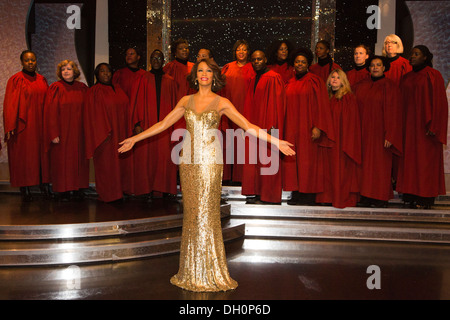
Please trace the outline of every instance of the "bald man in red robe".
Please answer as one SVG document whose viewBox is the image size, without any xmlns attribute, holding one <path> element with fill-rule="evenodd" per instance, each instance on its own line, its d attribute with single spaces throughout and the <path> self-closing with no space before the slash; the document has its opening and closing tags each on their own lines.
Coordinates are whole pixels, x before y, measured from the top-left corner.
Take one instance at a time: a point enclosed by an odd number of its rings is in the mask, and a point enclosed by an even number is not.
<svg viewBox="0 0 450 320">
<path fill-rule="evenodd" d="M 134 163 L 135 173 L 134 184 L 135 195 L 149 194 L 154 191 L 175 195 L 177 192 L 177 167 L 171 158 L 171 152 L 173 144 L 171 141 L 171 136 L 172 130 L 167 130 L 162 133 L 149 139 L 137 143 L 134 149 L 135 154 Z M 160 121 L 172 111 L 176 104 L 176 84 L 173 78 L 165 74 L 162 69 L 164 61 L 164 55 L 160 50 L 156 50 L 151 55 L 150 62 L 152 67 L 151 71 L 144 74 L 137 83 L 134 97 L 131 101 L 132 115 L 132 120 L 133 126 L 138 126 L 140 132 L 149 128 L 156 123 Z"/>
<path fill-rule="evenodd" d="M 5 139 L 7 143 L 11 186 L 16 187 L 20 187 L 25 201 L 33 200 L 29 188 L 29 187 L 49 182 L 48 161 L 44 148 L 42 131 L 43 119 L 43 112 L 45 96 L 48 86 L 46 79 L 41 75 L 36 73 L 36 57 L 34 53 L 30 51 L 24 51 L 21 56 L 23 70 L 15 74 L 8 80 L 6 88 L 3 106 L 3 112 Z"/>
<path fill-rule="evenodd" d="M 274 134 L 273 128 L 278 130 L 278 138 L 283 139 L 283 134 L 285 111 L 286 107 L 285 100 L 286 99 L 283 79 L 279 74 L 266 67 L 267 60 L 263 51 L 257 50 L 251 56 L 251 60 L 253 68 L 256 74 L 251 80 L 248 91 L 243 114 L 250 121 L 268 132 Z M 281 162 L 278 150 L 275 150 L 265 143 L 260 143 L 250 140 L 246 152 L 247 153 L 252 149 L 257 150 L 257 164 L 252 164 L 249 158 L 245 162 L 243 170 L 242 183 L 242 194 L 248 196 L 247 203 L 252 204 L 273 203 L 280 204 L 282 191 L 281 180 Z M 252 148 L 251 143 L 258 144 L 257 148 Z M 247 158 L 253 155 L 246 154 Z"/>
</svg>

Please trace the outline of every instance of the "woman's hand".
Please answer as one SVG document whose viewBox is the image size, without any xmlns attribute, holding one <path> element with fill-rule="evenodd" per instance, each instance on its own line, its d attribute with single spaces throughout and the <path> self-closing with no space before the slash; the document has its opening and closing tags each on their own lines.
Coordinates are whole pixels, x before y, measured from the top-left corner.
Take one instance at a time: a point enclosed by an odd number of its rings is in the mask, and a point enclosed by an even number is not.
<svg viewBox="0 0 450 320">
<path fill-rule="evenodd" d="M 52 143 L 57 144 L 61 143 L 60 142 L 60 138 L 58 137 L 54 138 L 52 141 Z"/>
<path fill-rule="evenodd" d="M 291 148 L 289 148 L 293 146 L 294 145 L 288 142 L 283 140 L 279 140 L 279 143 L 278 147 L 280 151 L 284 154 L 288 156 L 292 156 L 296 154 L 294 150 Z"/>
<path fill-rule="evenodd" d="M 122 146 L 118 149 L 119 154 L 120 153 L 124 153 L 132 149 L 135 143 L 135 141 L 132 136 L 131 138 L 126 139 L 118 144 Z"/>
<path fill-rule="evenodd" d="M 388 140 L 385 140 L 384 147 L 387 148 L 391 147 L 392 146 L 392 142 L 391 144 Z"/>
</svg>

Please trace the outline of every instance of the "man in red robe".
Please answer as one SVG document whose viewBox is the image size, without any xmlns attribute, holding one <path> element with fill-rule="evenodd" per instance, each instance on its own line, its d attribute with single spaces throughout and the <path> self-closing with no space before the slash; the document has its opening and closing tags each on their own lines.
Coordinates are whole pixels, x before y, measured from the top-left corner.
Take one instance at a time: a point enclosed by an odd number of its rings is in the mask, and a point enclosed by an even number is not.
<svg viewBox="0 0 450 320">
<path fill-rule="evenodd" d="M 118 85 L 113 86 L 111 82 L 112 73 L 112 69 L 107 63 L 103 63 L 97 66 L 95 73 L 98 82 L 87 91 L 85 101 L 83 114 L 86 144 L 86 156 L 88 159 L 93 158 L 95 173 L 96 190 L 99 196 L 99 200 L 106 202 L 110 202 L 122 199 L 124 193 L 129 193 L 130 179 L 129 175 L 128 162 L 123 160 L 117 151 L 120 142 L 127 137 L 126 125 L 127 113 L 129 102 L 127 95 Z"/>
<path fill-rule="evenodd" d="M 45 96 L 48 86 L 46 79 L 41 75 L 36 73 L 36 57 L 34 53 L 27 50 L 22 53 L 21 60 L 23 70 L 12 76 L 8 81 L 6 88 L 3 106 L 3 113 L 5 136 L 5 140 L 7 143 L 11 186 L 16 187 L 20 187 L 25 200 L 29 202 L 32 198 L 29 187 L 43 183 L 48 184 L 49 180 L 48 163 L 48 158 L 44 150 L 42 131 L 43 119 L 43 112 Z"/>
<path fill-rule="evenodd" d="M 139 78 L 147 72 L 139 67 L 141 56 L 136 48 L 128 48 L 125 57 L 126 67 L 120 69 L 114 72 L 112 81 L 113 85 L 117 85 L 124 90 L 130 100 L 133 98 L 133 93 L 134 87 Z M 128 189 L 130 194 L 134 194 L 133 186 L 134 158 L 134 149 L 126 155 L 123 155 L 123 159 L 128 162 L 128 166 L 126 168 L 128 171 L 130 179 L 130 186 L 126 189 Z M 131 108 L 127 112 L 127 117 L 126 122 L 127 128 L 127 133 L 132 131 L 134 127 L 130 127 L 131 123 Z"/>
<path fill-rule="evenodd" d="M 402 155 L 403 146 L 402 131 L 402 108 L 400 100 L 400 93 L 397 85 L 391 80 L 384 76 L 384 70 L 389 69 L 389 62 L 383 57 L 375 56 L 368 60 L 371 77 L 358 83 L 355 88 L 356 95 L 360 111 L 361 125 L 362 160 L 361 173 L 361 195 L 365 204 L 379 206 L 386 206 L 389 199 L 393 198 L 393 193 L 391 179 L 393 154 Z"/>
<path fill-rule="evenodd" d="M 278 130 L 278 138 L 283 139 L 283 131 L 285 111 L 285 95 L 284 82 L 279 74 L 266 67 L 267 60 L 263 51 L 257 50 L 251 56 L 251 60 L 253 68 L 256 74 L 251 80 L 248 91 L 243 114 L 250 121 L 269 133 L 276 134 L 273 129 Z M 257 196 L 253 198 L 248 198 L 247 203 L 280 203 L 282 190 L 281 181 L 281 165 L 278 150 L 275 150 L 266 144 L 250 140 L 249 146 L 246 151 L 246 157 L 253 157 L 247 152 L 258 149 L 257 154 L 257 164 L 252 164 L 250 159 L 246 159 L 244 166 L 242 180 L 242 194 L 249 196 Z M 276 170 L 276 172 L 264 172 L 268 168 Z M 257 148 L 250 147 L 252 143 L 258 144 Z"/>
<path fill-rule="evenodd" d="M 137 133 L 147 129 L 167 116 L 176 105 L 176 84 L 173 78 L 165 74 L 162 69 L 164 62 L 164 55 L 160 50 L 156 50 L 151 54 L 150 61 L 152 68 L 150 72 L 146 72 L 137 82 L 135 94 L 130 104 L 132 109 L 132 124 L 138 128 Z M 166 130 L 161 134 L 137 143 L 134 149 L 135 154 L 134 161 L 134 184 L 135 195 L 149 194 L 154 191 L 176 195 L 177 191 L 177 167 L 171 158 L 171 136 L 172 130 Z"/>
<path fill-rule="evenodd" d="M 403 200 L 410 203 L 411 207 L 421 206 L 429 209 L 433 205 L 435 197 L 446 194 L 444 173 L 443 146 L 447 144 L 448 105 L 445 88 L 445 82 L 440 72 L 433 68 L 431 61 L 433 57 L 426 46 L 415 46 L 410 59 L 413 71 L 405 75 L 400 86 L 405 110 L 404 147 L 404 154 L 399 168 L 398 191 L 403 193 Z"/>
</svg>

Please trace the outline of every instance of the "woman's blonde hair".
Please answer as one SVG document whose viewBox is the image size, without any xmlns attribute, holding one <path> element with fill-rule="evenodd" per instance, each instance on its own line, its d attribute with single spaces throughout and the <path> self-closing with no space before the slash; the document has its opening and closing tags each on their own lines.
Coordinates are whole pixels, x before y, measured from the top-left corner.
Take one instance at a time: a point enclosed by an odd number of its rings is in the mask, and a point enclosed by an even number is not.
<svg viewBox="0 0 450 320">
<path fill-rule="evenodd" d="M 396 53 L 399 54 L 403 53 L 404 51 L 404 49 L 402 41 L 398 36 L 394 34 L 389 34 L 391 35 L 386 36 L 385 40 L 384 38 L 382 53 L 383 56 L 386 56 L 387 54 L 385 50 L 385 42 L 388 40 L 395 42 L 396 42 L 397 46 L 397 50 Z"/>
<path fill-rule="evenodd" d="M 76 63 L 74 61 L 68 60 L 64 60 L 58 64 L 56 74 L 58 77 L 58 78 L 62 80 L 63 79 L 61 70 L 62 68 L 63 67 L 70 64 L 73 69 L 74 75 L 74 80 L 78 78 L 81 74 Z"/>
<path fill-rule="evenodd" d="M 335 69 L 330 72 L 330 73 L 326 83 L 329 96 L 329 98 L 331 98 L 335 95 L 336 99 L 340 99 L 345 95 L 352 92 L 350 84 L 346 75 L 344 71 L 340 69 Z M 333 94 L 333 91 L 330 84 L 331 78 L 334 73 L 337 73 L 341 81 L 341 86 L 335 94 Z"/>
</svg>

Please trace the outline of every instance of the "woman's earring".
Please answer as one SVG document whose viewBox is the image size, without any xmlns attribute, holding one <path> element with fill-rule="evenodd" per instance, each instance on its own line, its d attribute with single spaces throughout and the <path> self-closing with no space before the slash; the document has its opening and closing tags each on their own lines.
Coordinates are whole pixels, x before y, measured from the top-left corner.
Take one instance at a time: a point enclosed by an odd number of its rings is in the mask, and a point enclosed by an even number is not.
<svg viewBox="0 0 450 320">
<path fill-rule="evenodd" d="M 195 82 L 195 86 L 198 86 L 198 80 L 196 78 Z"/>
<path fill-rule="evenodd" d="M 213 86 L 214 88 L 216 84 L 215 83 L 215 79 L 213 79 Z"/>
</svg>

